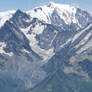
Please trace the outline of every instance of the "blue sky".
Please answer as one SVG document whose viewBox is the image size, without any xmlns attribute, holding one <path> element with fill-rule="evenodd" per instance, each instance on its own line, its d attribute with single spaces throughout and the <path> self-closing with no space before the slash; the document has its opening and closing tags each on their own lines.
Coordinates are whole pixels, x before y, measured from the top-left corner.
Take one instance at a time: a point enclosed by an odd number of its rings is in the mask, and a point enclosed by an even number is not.
<svg viewBox="0 0 92 92">
<path fill-rule="evenodd" d="M 25 10 L 29 10 L 37 6 L 45 4 L 51 1 L 52 0 L 0 0 L 0 11 L 14 10 L 17 9 Z M 75 5 L 81 7 L 81 8 L 86 10 L 90 12 L 91 14 L 92 12 L 92 0 L 55 0 L 53 1 L 57 3 L 70 4 Z"/>
</svg>

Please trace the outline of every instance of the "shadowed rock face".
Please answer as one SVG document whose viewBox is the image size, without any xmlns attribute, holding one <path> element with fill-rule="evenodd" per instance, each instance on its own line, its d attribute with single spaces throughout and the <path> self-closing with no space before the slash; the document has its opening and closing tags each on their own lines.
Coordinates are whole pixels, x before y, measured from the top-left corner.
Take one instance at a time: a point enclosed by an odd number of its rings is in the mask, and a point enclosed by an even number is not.
<svg viewBox="0 0 92 92">
<path fill-rule="evenodd" d="M 91 51 L 92 51 L 91 47 L 92 47 L 91 43 L 92 35 L 92 26 L 91 21 L 92 23 L 92 17 L 87 12 L 80 10 L 82 9 L 77 9 L 76 17 L 78 20 L 81 27 L 77 24 L 76 23 L 66 24 L 64 20 L 60 18 L 60 17 L 56 8 L 52 13 L 51 18 L 51 23 L 49 24 L 44 21 L 40 20 L 41 19 L 31 17 L 28 13 L 25 13 L 19 10 L 18 9 L 14 15 L 7 21 L 5 23 L 0 29 L 0 92 L 13 92 L 11 91 L 18 92 L 57 92 L 61 91 L 66 92 L 90 92 L 92 85 L 91 61 L 92 61 L 91 55 L 92 55 Z M 38 10 L 38 9 L 42 11 L 43 11 L 43 8 L 39 8 L 35 9 L 36 14 Z"/>
</svg>

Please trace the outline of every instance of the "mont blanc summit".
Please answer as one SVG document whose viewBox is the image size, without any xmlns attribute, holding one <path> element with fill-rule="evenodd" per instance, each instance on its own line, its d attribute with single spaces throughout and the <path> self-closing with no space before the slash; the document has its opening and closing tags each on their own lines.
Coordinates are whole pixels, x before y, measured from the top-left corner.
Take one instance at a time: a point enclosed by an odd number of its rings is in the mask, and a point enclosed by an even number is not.
<svg viewBox="0 0 92 92">
<path fill-rule="evenodd" d="M 52 2 L 49 3 L 45 5 L 39 6 L 31 10 L 26 11 L 16 10 L 11 11 L 3 12 L 0 13 L 0 92 L 62 92 L 90 92 L 90 90 L 92 90 L 92 57 L 92 43 L 92 16 L 88 12 L 74 6 L 63 4 L 59 4 Z"/>
</svg>

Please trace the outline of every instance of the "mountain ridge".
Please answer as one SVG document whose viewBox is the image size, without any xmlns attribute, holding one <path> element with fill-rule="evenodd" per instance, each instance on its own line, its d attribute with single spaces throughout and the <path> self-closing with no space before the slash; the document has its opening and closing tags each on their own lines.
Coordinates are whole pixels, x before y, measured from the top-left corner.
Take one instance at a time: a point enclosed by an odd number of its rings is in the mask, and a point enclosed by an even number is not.
<svg viewBox="0 0 92 92">
<path fill-rule="evenodd" d="M 54 11 L 58 11 L 59 9 L 60 14 L 58 15 L 61 15 L 61 19 L 63 19 L 66 24 L 74 23 L 78 23 L 78 20 L 75 19 L 75 15 L 77 11 L 77 9 L 80 9 L 76 7 L 71 5 L 65 4 L 58 4 L 54 2 L 50 2 L 46 5 L 43 5 L 36 8 L 32 9 L 28 11 L 26 11 L 24 12 L 30 15 L 30 16 L 34 18 L 38 18 L 38 19 L 47 23 L 50 23 L 51 25 L 51 21 L 50 17 L 51 15 Z M 1 24 L 4 24 L 6 22 L 5 21 L 11 18 L 12 17 L 12 13 L 13 14 L 18 10 L 12 10 L 14 11 L 2 12 L 0 13 L 2 14 L 1 17 L 2 19 L 2 15 L 6 15 L 6 18 L 4 21 L 5 22 L 4 23 Z M 63 13 L 67 18 L 67 20 L 64 18 Z M 69 15 L 72 19 L 69 20 L 68 16 L 69 18 Z M 7 17 L 8 15 L 11 17 Z M 82 26 L 80 24 L 77 25 Z M 66 14 L 71 13 L 68 15 Z M 38 14 L 39 15 L 36 14 L 37 12 Z M 41 19 L 40 17 L 41 15 Z M 46 10 L 47 9 L 49 10 Z M 10 12 L 10 15 L 9 14 Z M 71 21 L 72 20 L 74 21 Z"/>
</svg>

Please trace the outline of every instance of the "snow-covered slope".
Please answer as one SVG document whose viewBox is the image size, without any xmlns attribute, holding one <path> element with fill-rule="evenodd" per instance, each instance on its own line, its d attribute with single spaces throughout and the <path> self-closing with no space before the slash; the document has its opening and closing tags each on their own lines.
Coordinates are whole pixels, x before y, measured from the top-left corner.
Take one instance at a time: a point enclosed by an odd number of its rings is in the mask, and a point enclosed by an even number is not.
<svg viewBox="0 0 92 92">
<path fill-rule="evenodd" d="M 51 23 L 51 18 L 54 11 L 56 11 L 60 17 L 60 18 L 64 20 L 66 24 L 69 24 L 73 22 L 73 23 L 77 23 L 77 19 L 75 17 L 76 11 L 76 7 L 68 5 L 58 4 L 57 4 L 53 2 L 52 2 L 47 5 L 45 5 L 38 7 L 31 11 L 27 11 L 28 15 L 29 13 L 31 17 L 35 17 L 44 21 L 48 23 Z"/>
<path fill-rule="evenodd" d="M 4 23 L 12 17 L 12 15 L 17 11 L 13 10 L 12 11 L 0 12 L 0 27 L 3 26 Z"/>
<path fill-rule="evenodd" d="M 82 23 L 81 25 L 79 18 L 84 16 L 80 15 L 82 14 L 79 14 L 79 11 L 77 7 L 63 4 L 57 4 L 53 2 L 50 2 L 49 4 L 38 7 L 30 11 L 27 11 L 27 12 L 31 17 L 35 18 L 35 17 L 46 22 L 47 23 L 52 24 L 50 23 L 56 22 L 57 24 L 57 21 L 61 21 L 60 20 L 64 22 L 66 24 L 70 25 L 72 23 L 76 24 L 80 27 L 82 27 Z M 62 25 L 61 23 L 60 25 Z M 78 15 L 80 16 L 77 16 Z"/>
</svg>

